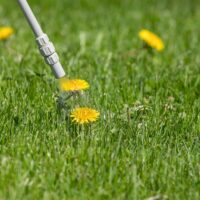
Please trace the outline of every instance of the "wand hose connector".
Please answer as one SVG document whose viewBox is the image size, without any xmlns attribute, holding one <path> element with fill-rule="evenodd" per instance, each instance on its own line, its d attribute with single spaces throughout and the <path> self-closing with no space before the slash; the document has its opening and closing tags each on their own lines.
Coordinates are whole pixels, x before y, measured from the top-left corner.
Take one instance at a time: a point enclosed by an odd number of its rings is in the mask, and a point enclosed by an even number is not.
<svg viewBox="0 0 200 200">
<path fill-rule="evenodd" d="M 29 5 L 27 1 L 25 0 L 18 0 L 18 2 L 27 20 L 35 35 L 38 46 L 41 54 L 44 58 L 47 64 L 50 65 L 51 68 L 56 78 L 61 78 L 65 76 L 65 72 L 60 62 L 59 57 L 55 50 L 55 48 L 52 42 L 51 43 L 47 35 L 42 31 L 41 27 L 38 22 Z"/>
</svg>

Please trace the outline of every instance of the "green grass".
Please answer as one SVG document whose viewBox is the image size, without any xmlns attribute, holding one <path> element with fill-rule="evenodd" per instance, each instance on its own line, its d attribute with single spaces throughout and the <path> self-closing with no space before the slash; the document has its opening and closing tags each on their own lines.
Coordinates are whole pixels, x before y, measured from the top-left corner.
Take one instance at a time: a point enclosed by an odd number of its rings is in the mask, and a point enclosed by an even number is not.
<svg viewBox="0 0 200 200">
<path fill-rule="evenodd" d="M 29 1 L 38 17 L 44 29 L 55 44 L 66 71 L 68 77 L 86 79 L 92 87 L 85 94 L 85 98 L 80 100 L 82 105 L 93 107 L 101 112 L 101 119 L 92 126 L 91 132 L 81 130 L 77 136 L 71 131 L 63 113 L 58 112 L 55 98 L 59 95 L 57 82 L 39 55 L 33 36 L 16 2 L 1 0 L 0 11 L 0 25 L 11 25 L 15 30 L 15 34 L 7 43 L 0 42 L 0 200 L 41 200 L 58 200 L 71 199 L 75 200 L 90 199 L 126 199 L 143 200 L 153 196 L 161 195 L 159 199 L 165 198 L 179 200 L 200 200 L 200 60 L 199 33 L 200 5 L 199 0 L 137 0 L 62 0 L 58 1 L 50 0 L 35 0 Z M 166 47 L 163 53 L 151 52 L 143 48 L 143 44 L 138 38 L 138 31 L 142 28 L 147 28 L 158 34 L 165 42 Z"/>
</svg>

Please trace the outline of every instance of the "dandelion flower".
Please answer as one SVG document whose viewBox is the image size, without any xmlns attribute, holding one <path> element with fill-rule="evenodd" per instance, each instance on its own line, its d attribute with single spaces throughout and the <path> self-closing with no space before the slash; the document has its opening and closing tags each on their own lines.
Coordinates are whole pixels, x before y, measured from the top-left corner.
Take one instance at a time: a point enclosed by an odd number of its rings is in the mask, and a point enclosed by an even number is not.
<svg viewBox="0 0 200 200">
<path fill-rule="evenodd" d="M 0 40 L 5 40 L 9 38 L 14 32 L 14 30 L 10 27 L 0 27 Z"/>
<path fill-rule="evenodd" d="M 100 114 L 99 112 L 93 109 L 85 107 L 81 107 L 83 108 L 77 108 L 73 110 L 70 116 L 71 116 L 73 122 L 75 122 L 79 124 L 88 124 L 86 123 L 94 122 L 99 118 Z"/>
<path fill-rule="evenodd" d="M 140 39 L 144 41 L 150 46 L 158 51 L 162 51 L 164 48 L 164 44 L 161 38 L 160 39 L 157 35 L 150 31 L 145 29 L 142 29 L 139 33 L 139 35 Z"/>
<path fill-rule="evenodd" d="M 77 79 L 73 80 L 61 79 L 60 82 L 60 89 L 63 91 L 77 91 L 84 90 L 89 88 L 89 86 L 88 82 L 84 81 L 86 80 Z"/>
</svg>

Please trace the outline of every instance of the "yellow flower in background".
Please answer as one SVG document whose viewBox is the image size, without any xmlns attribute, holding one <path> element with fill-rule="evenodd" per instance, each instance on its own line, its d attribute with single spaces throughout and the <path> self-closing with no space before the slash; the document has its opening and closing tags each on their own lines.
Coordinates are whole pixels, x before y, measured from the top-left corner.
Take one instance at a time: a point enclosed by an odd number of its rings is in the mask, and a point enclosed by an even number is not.
<svg viewBox="0 0 200 200">
<path fill-rule="evenodd" d="M 0 40 L 5 40 L 9 38 L 14 32 L 14 30 L 10 27 L 0 27 Z"/>
<path fill-rule="evenodd" d="M 162 40 L 162 39 L 152 32 L 148 30 L 144 29 L 142 29 L 139 33 L 139 35 L 140 39 L 144 41 L 150 46 L 158 51 L 162 51 L 164 48 L 164 44 Z"/>
<path fill-rule="evenodd" d="M 83 108 L 77 108 L 73 110 L 70 116 L 71 116 L 73 122 L 75 122 L 79 124 L 88 124 L 86 123 L 94 122 L 99 118 L 100 114 L 99 112 L 93 109 L 85 107 L 81 107 Z"/>
<path fill-rule="evenodd" d="M 69 80 L 65 78 L 64 79 L 60 79 L 60 89 L 63 91 L 77 91 L 84 90 L 89 88 L 89 83 L 87 81 L 79 79 Z"/>
</svg>

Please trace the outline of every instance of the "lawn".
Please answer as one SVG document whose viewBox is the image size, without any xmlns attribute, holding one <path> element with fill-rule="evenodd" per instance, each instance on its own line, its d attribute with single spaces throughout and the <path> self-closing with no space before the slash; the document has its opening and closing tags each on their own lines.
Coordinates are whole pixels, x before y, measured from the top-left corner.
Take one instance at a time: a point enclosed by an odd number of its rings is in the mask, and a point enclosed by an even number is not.
<svg viewBox="0 0 200 200">
<path fill-rule="evenodd" d="M 57 99 L 60 94 L 58 83 L 38 52 L 33 35 L 16 1 L 1 0 L 0 7 L 0 26 L 12 26 L 16 33 L 6 42 L 0 41 L 0 200 L 7 200 L 82 200 L 86 199 L 97 200 L 111 199 L 120 200 L 161 200 L 165 199 L 174 200 L 200 200 L 200 62 L 200 30 L 199 26 L 200 12 L 200 4 L 199 0 L 48 0 L 29 0 L 29 1 L 43 28 L 55 45 L 68 77 L 72 79 L 77 78 L 89 81 L 90 87 L 80 98 L 75 100 L 71 99 L 67 103 L 74 107 L 80 105 L 94 108 L 101 113 L 99 120 L 91 125 L 90 130 L 84 127 L 73 124 L 66 119 L 66 113 L 59 109 Z M 138 32 L 144 28 L 149 29 L 161 37 L 165 44 L 165 49 L 161 53 L 153 49 L 146 48 L 138 36 Z"/>
</svg>

